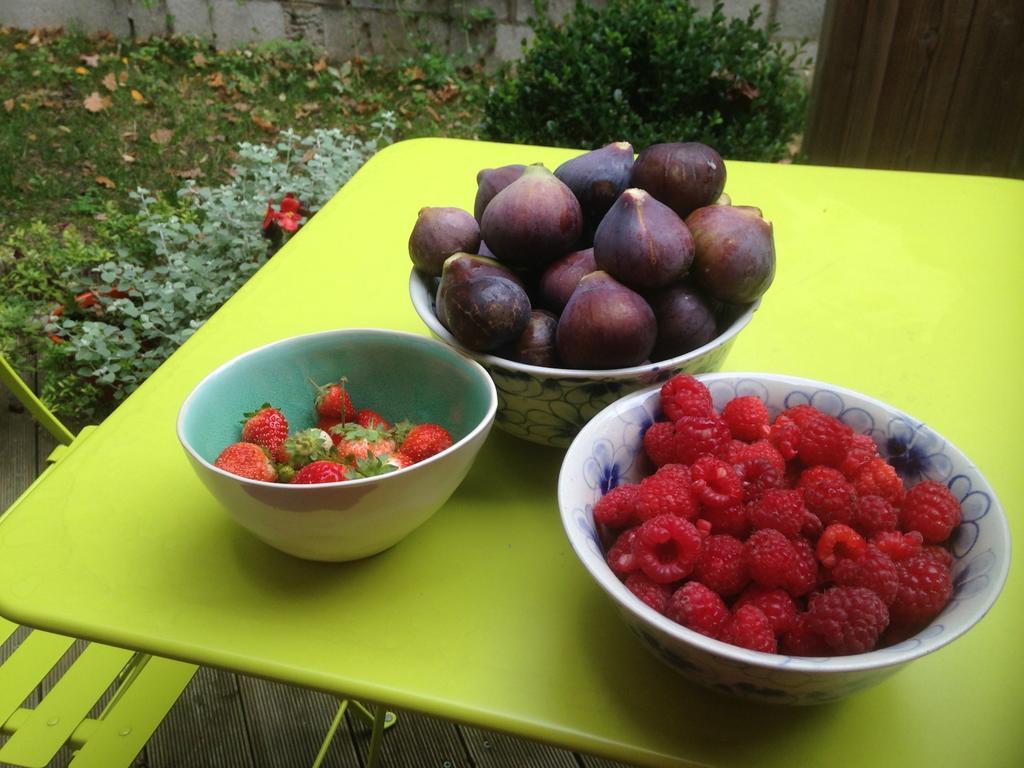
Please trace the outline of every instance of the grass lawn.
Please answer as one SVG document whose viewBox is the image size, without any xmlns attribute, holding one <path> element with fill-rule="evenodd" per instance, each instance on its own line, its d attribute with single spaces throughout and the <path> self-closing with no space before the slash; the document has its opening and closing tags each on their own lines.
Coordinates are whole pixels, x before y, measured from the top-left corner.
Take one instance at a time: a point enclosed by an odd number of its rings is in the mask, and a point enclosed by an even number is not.
<svg viewBox="0 0 1024 768">
<path fill-rule="evenodd" d="M 104 214 L 108 204 L 123 207 L 128 192 L 141 185 L 161 195 L 173 194 L 187 178 L 209 186 L 225 182 L 237 142 L 268 142 L 285 127 L 304 135 L 315 128 L 335 127 L 359 136 L 384 108 L 398 114 L 398 138 L 433 135 L 476 137 L 488 78 L 482 68 L 443 66 L 433 59 L 391 67 L 367 60 L 332 62 L 305 44 L 283 41 L 223 52 L 196 38 L 157 38 L 136 42 L 110 36 L 0 28 L 0 189 L 9 190 L 0 222 L 0 243 L 14 226 L 37 220 L 56 227 L 72 223 L 87 236 L 95 216 Z"/>
</svg>

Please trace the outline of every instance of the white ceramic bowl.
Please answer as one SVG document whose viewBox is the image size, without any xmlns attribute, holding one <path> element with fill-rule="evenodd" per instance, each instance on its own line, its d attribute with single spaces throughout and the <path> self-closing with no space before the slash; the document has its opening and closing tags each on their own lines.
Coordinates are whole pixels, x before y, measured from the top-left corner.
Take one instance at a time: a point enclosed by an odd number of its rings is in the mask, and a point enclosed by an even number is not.
<svg viewBox="0 0 1024 768">
<path fill-rule="evenodd" d="M 886 404 L 844 388 L 788 376 L 752 373 L 720 373 L 698 376 L 709 387 L 718 410 L 735 395 L 757 395 L 767 403 L 772 417 L 783 409 L 807 402 L 875 439 L 881 455 L 892 463 L 908 486 L 927 478 L 945 483 L 961 502 L 964 519 L 952 537 L 954 591 L 950 603 L 925 629 L 900 644 L 861 654 L 825 658 L 776 655 L 751 651 L 705 637 L 666 618 L 634 596 L 606 564 L 592 515 L 593 504 L 606 492 L 622 482 L 636 482 L 652 470 L 642 452 L 642 433 L 660 416 L 659 387 L 653 386 L 625 397 L 593 418 L 575 439 L 564 457 L 558 483 L 558 499 L 564 531 L 584 567 L 619 609 L 620 614 L 645 647 L 677 671 L 706 686 L 756 701 L 813 704 L 835 700 L 879 682 L 910 662 L 953 641 L 977 623 L 994 603 L 1006 580 L 1010 559 L 1010 536 L 1007 521 L 996 495 L 978 469 L 951 443 L 918 420 Z"/>
<path fill-rule="evenodd" d="M 434 336 L 482 365 L 494 380 L 499 394 L 499 404 L 495 423 L 502 430 L 529 441 L 557 448 L 566 448 L 582 427 L 598 412 L 628 393 L 655 383 L 663 382 L 677 373 L 695 374 L 719 370 L 740 331 L 748 325 L 761 300 L 736 309 L 731 321 L 717 337 L 707 344 L 683 355 L 652 363 L 625 368 L 602 370 L 590 370 L 534 366 L 467 349 L 459 343 L 439 321 L 435 312 L 434 278 L 413 268 L 409 283 L 410 296 L 416 312 Z"/>
<path fill-rule="evenodd" d="M 493 423 L 498 398 L 494 385 L 482 367 L 439 342 L 423 336 L 387 330 L 356 329 L 327 331 L 285 339 L 245 353 L 219 367 L 200 382 L 180 407 L 177 434 L 198 476 L 236 522 L 273 547 L 306 560 L 345 561 L 370 556 L 391 547 L 429 519 L 447 501 L 468 472 Z M 452 433 L 452 447 L 412 466 L 376 477 L 316 485 L 291 485 L 250 480 L 227 473 L 212 464 L 223 448 L 240 439 L 240 417 L 267 401 L 284 412 L 292 430 L 316 425 L 310 381 L 325 383 L 344 375 L 356 406 L 372 408 L 388 419 L 438 423 Z"/>
</svg>

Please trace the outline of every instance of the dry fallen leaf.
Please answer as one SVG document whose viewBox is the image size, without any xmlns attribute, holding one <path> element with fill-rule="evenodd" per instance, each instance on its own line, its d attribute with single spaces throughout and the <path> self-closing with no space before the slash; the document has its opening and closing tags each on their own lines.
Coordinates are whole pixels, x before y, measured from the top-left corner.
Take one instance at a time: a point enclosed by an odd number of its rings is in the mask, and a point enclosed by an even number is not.
<svg viewBox="0 0 1024 768">
<path fill-rule="evenodd" d="M 114 181 L 107 177 L 102 175 L 94 177 L 97 184 L 109 189 L 113 189 L 117 187 Z"/>
<path fill-rule="evenodd" d="M 429 105 L 425 105 L 425 109 L 431 116 L 436 122 L 440 123 L 441 119 L 440 115 Z"/>
<path fill-rule="evenodd" d="M 4 109 L 9 112 L 12 111 L 15 105 L 15 100 L 12 98 L 7 98 L 3 103 Z"/>
<path fill-rule="evenodd" d="M 232 105 L 233 109 L 240 112 L 246 112 L 251 109 L 251 105 L 245 102 L 237 102 Z"/>
<path fill-rule="evenodd" d="M 205 66 L 207 62 L 204 55 L 200 51 L 191 58 L 196 67 L 201 67 Z"/>
<path fill-rule="evenodd" d="M 109 107 L 112 103 L 110 98 L 106 96 L 101 96 L 98 92 L 94 91 L 82 101 L 85 109 L 93 113 L 97 113 L 102 111 Z"/>
<path fill-rule="evenodd" d="M 81 66 L 77 66 L 74 70 L 76 74 L 83 75 L 88 74 L 89 70 L 85 67 Z"/>
<path fill-rule="evenodd" d="M 205 175 L 201 169 L 197 167 L 185 170 L 172 170 L 171 173 L 175 176 L 184 179 L 194 179 L 199 178 Z"/>
<path fill-rule="evenodd" d="M 128 79 L 128 74 L 127 70 L 122 70 L 118 76 L 118 81 L 121 86 L 125 85 Z"/>
<path fill-rule="evenodd" d="M 99 55 L 95 54 L 85 55 L 84 54 L 79 57 L 88 67 L 94 68 L 98 66 Z"/>
<path fill-rule="evenodd" d="M 136 161 L 136 157 L 130 154 L 122 154 L 122 160 L 127 163 L 132 163 Z"/>
<path fill-rule="evenodd" d="M 158 129 L 150 133 L 149 137 L 153 142 L 161 145 L 165 145 L 169 143 L 173 136 L 173 130 L 169 129 Z"/>
<path fill-rule="evenodd" d="M 101 81 L 104 86 L 107 90 L 112 92 L 117 89 L 117 81 L 115 75 L 111 72 L 106 75 Z"/>
<path fill-rule="evenodd" d="M 222 87 L 224 84 L 224 79 L 222 73 L 216 72 L 206 78 L 208 84 L 212 87 Z"/>
<path fill-rule="evenodd" d="M 326 69 L 327 65 L 327 57 L 325 53 L 314 63 L 313 67 L 313 71 L 318 73 Z"/>
<path fill-rule="evenodd" d="M 254 124 L 261 129 L 269 133 L 277 131 L 276 127 L 268 120 L 256 114 L 251 114 L 251 119 Z"/>
<path fill-rule="evenodd" d="M 314 158 L 318 154 L 314 148 L 309 148 L 303 155 L 302 159 L 304 163 L 307 163 Z"/>
<path fill-rule="evenodd" d="M 17 42 L 14 46 L 15 50 L 19 50 L 19 51 L 27 49 L 28 45 L 23 42 Z"/>
<path fill-rule="evenodd" d="M 133 100 L 138 103 L 145 101 L 145 98 L 138 90 L 132 89 L 130 93 Z"/>
</svg>

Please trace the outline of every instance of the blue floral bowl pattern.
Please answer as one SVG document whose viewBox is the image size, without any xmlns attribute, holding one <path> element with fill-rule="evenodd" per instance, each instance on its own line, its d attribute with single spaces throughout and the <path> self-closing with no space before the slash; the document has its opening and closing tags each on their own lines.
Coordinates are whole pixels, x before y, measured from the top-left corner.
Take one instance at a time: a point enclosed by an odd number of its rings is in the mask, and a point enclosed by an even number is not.
<svg viewBox="0 0 1024 768">
<path fill-rule="evenodd" d="M 410 276 L 409 289 L 414 308 L 435 337 L 480 363 L 491 376 L 498 391 L 499 401 L 495 425 L 504 431 L 532 442 L 558 448 L 566 448 L 583 426 L 597 413 L 625 395 L 649 385 L 662 383 L 678 373 L 697 374 L 719 370 L 740 331 L 749 323 L 761 301 L 738 308 L 731 322 L 716 339 L 690 353 L 654 363 L 627 368 L 606 370 L 559 369 L 528 365 L 465 348 L 447 331 L 437 318 L 434 307 L 434 279 L 413 269 Z"/>
<path fill-rule="evenodd" d="M 638 481 L 652 470 L 642 453 L 642 432 L 660 415 L 658 386 L 649 387 L 620 400 L 594 417 L 575 439 L 566 454 L 558 481 L 558 498 L 563 526 L 572 546 L 585 568 L 615 603 L 630 629 L 651 652 L 687 677 L 705 686 L 757 701 L 796 704 L 814 704 L 836 700 L 877 683 L 906 664 L 955 640 L 980 620 L 996 600 L 1007 578 L 1011 548 L 1008 524 L 998 499 L 982 474 L 953 444 L 919 421 L 883 403 L 852 391 L 819 382 L 779 375 L 746 373 L 722 373 L 699 376 L 711 391 L 717 409 L 737 395 L 756 395 L 766 402 L 772 416 L 784 409 L 806 402 L 840 419 L 858 432 L 869 434 L 909 487 L 925 478 L 945 483 L 961 503 L 964 517 L 952 540 L 954 592 L 949 605 L 926 629 L 899 644 L 863 654 L 828 658 L 797 657 L 753 652 L 702 636 L 667 619 L 633 596 L 607 566 L 592 515 L 593 506 L 604 493 L 621 483 Z"/>
</svg>

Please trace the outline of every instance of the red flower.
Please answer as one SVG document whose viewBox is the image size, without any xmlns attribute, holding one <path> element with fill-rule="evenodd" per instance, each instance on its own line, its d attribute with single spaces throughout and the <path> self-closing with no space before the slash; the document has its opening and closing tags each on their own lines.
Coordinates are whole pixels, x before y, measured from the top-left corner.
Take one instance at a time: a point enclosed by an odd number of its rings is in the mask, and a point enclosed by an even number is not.
<svg viewBox="0 0 1024 768">
<path fill-rule="evenodd" d="M 279 210 L 274 210 L 273 200 L 269 201 L 266 213 L 261 227 L 266 230 L 274 223 L 287 233 L 294 233 L 299 229 L 302 217 L 301 204 L 292 193 L 287 193 L 282 199 L 279 205 Z"/>
</svg>

